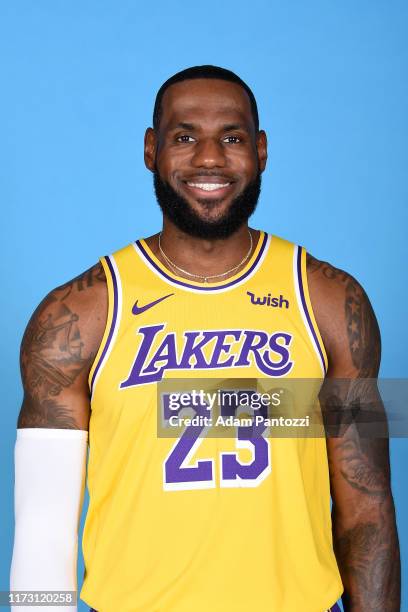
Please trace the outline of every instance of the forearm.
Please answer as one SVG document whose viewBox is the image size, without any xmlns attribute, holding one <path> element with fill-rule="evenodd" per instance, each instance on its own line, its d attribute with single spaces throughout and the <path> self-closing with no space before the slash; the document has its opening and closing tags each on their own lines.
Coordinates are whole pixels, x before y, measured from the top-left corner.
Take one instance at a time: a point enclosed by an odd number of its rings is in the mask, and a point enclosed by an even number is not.
<svg viewBox="0 0 408 612">
<path fill-rule="evenodd" d="M 344 587 L 343 604 L 345 612 L 400 612 L 400 563 L 398 537 L 396 527 L 394 506 L 391 491 L 381 499 L 369 504 L 366 508 L 360 508 L 356 517 L 345 519 L 333 506 L 333 540 L 335 552 Z"/>
<path fill-rule="evenodd" d="M 10 591 L 77 591 L 77 572 L 78 526 L 83 497 L 87 440 L 87 431 L 36 428 L 18 430 L 15 452 L 15 533 L 13 555 L 10 576 Z M 76 611 L 76 604 L 66 609 Z M 61 608 L 51 607 L 50 611 Z M 37 610 L 36 606 L 29 609 Z"/>
</svg>

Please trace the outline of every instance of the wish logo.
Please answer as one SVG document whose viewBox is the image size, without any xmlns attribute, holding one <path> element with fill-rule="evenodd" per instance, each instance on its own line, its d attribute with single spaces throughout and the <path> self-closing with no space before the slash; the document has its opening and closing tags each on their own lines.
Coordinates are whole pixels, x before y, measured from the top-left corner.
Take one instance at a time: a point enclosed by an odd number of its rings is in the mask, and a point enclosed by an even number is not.
<svg viewBox="0 0 408 612">
<path fill-rule="evenodd" d="M 271 307 L 276 308 L 289 308 L 289 301 L 284 298 L 282 294 L 278 297 L 274 297 L 269 293 L 265 296 L 258 297 L 254 293 L 247 291 L 247 295 L 250 296 L 250 300 L 251 304 L 255 305 Z"/>
</svg>

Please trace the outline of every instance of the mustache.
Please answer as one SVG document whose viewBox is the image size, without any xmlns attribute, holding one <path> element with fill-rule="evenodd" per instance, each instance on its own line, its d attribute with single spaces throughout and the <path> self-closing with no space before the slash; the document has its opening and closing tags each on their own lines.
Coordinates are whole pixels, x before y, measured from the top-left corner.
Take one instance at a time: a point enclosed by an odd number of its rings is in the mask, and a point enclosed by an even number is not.
<svg viewBox="0 0 408 612">
<path fill-rule="evenodd" d="M 219 171 L 204 171 L 200 170 L 191 175 L 180 177 L 183 181 L 189 180 L 200 177 L 215 177 L 231 182 L 237 182 L 237 177 L 223 173 Z"/>
</svg>

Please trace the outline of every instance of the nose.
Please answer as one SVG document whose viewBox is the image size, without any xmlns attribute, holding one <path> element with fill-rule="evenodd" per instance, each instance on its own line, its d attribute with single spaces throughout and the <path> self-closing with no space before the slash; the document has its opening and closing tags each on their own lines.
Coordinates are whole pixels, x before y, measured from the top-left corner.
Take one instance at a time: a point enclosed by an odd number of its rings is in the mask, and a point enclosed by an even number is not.
<svg viewBox="0 0 408 612">
<path fill-rule="evenodd" d="M 221 143 L 211 138 L 199 140 L 194 149 L 194 155 L 192 161 L 192 165 L 197 168 L 202 167 L 208 168 L 221 167 L 225 167 L 225 154 Z"/>
</svg>

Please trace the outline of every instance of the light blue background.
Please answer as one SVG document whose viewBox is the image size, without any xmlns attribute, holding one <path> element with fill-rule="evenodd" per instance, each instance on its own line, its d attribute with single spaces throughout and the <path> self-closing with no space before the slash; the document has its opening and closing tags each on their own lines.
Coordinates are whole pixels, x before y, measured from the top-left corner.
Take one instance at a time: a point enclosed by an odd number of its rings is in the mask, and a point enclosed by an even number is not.
<svg viewBox="0 0 408 612">
<path fill-rule="evenodd" d="M 303 244 L 315 255 L 349 271 L 361 281 L 370 296 L 382 330 L 383 348 L 382 376 L 407 377 L 406 270 L 407 196 L 408 3 L 394 0 L 316 1 L 227 0 L 152 2 L 109 1 L 67 2 L 48 0 L 4 2 L 0 3 L 0 181 L 2 264 L 1 370 L 3 423 L 1 453 L 2 476 L 0 590 L 8 589 L 8 571 L 12 545 L 12 457 L 21 392 L 18 369 L 19 342 L 29 315 L 47 291 L 92 265 L 98 257 L 160 228 L 160 213 L 153 197 L 151 176 L 143 166 L 143 132 L 149 124 L 156 90 L 167 77 L 190 64 L 213 63 L 235 70 L 253 89 L 258 101 L 261 121 L 269 136 L 269 162 L 264 178 L 261 202 L 251 224 Z M 406 481 L 407 439 L 392 442 L 393 481 L 403 558 L 408 554 L 408 534 Z M 402 610 L 408 611 L 407 597 Z"/>
</svg>

